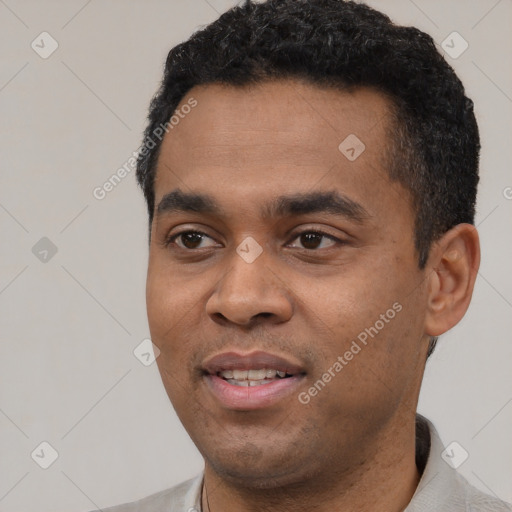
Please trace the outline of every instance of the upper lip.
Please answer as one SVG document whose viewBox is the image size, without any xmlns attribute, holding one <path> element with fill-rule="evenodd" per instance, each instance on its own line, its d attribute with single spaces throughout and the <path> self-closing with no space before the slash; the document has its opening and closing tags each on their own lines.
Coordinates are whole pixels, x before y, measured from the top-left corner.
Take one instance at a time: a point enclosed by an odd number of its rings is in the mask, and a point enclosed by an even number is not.
<svg viewBox="0 0 512 512">
<path fill-rule="evenodd" d="M 287 358 L 262 351 L 255 351 L 245 354 L 233 351 L 229 351 L 213 356 L 205 361 L 203 365 L 203 370 L 209 374 L 214 375 L 225 370 L 229 370 L 272 369 L 293 375 L 305 373 L 303 367 L 298 363 L 292 361 Z"/>
</svg>

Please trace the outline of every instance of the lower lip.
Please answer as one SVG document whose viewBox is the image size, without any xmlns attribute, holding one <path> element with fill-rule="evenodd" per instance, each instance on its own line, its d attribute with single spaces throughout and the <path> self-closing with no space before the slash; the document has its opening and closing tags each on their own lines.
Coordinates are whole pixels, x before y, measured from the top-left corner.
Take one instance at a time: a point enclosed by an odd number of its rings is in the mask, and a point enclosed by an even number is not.
<svg viewBox="0 0 512 512">
<path fill-rule="evenodd" d="M 268 407 L 276 403 L 296 390 L 304 376 L 298 375 L 273 381 L 269 383 L 256 386 L 239 386 L 231 384 L 217 375 L 206 375 L 205 380 L 209 388 L 222 405 L 229 409 L 240 410 L 254 410 Z"/>
</svg>

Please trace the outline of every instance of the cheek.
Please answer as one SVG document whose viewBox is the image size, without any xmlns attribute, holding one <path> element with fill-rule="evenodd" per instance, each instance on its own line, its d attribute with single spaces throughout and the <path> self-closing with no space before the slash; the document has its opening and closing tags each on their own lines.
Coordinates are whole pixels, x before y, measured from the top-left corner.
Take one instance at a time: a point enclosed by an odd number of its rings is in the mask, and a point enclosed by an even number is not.
<svg viewBox="0 0 512 512">
<path fill-rule="evenodd" d="M 151 257 L 149 262 L 146 289 L 146 296 L 148 315 L 156 324 L 165 323 L 171 325 L 184 317 L 193 303 L 198 301 L 201 290 L 200 284 L 201 280 L 193 277 L 184 275 L 182 271 L 167 262 L 165 256 L 156 251 Z"/>
<path fill-rule="evenodd" d="M 360 271 L 339 269 L 337 273 L 304 282 L 300 279 L 295 280 L 294 290 L 298 299 L 297 303 L 304 315 L 311 318 L 331 332 L 330 337 L 335 344 L 341 339 L 354 337 L 377 322 L 381 323 L 380 316 L 391 310 L 385 319 L 394 318 L 396 312 L 393 308 L 393 304 L 400 300 L 401 293 L 397 281 L 388 282 L 379 272 L 373 272 L 368 266 Z"/>
<path fill-rule="evenodd" d="M 194 321 L 193 315 L 197 313 L 192 305 L 197 304 L 197 298 L 190 292 L 190 288 L 183 284 L 176 284 L 172 274 L 165 270 L 160 271 L 154 266 L 149 269 L 146 292 L 147 312 L 151 338 L 154 344 L 159 348 L 160 352 L 156 361 L 164 387 L 173 405 L 181 410 L 188 407 L 187 402 L 190 392 L 189 376 L 190 372 L 189 363 L 194 359 L 194 340 L 190 338 L 195 332 L 189 327 Z"/>
<path fill-rule="evenodd" d="M 174 270 L 152 261 L 149 266 L 146 289 L 146 299 L 148 319 L 152 340 L 159 348 L 161 352 L 160 358 L 164 360 L 175 360 L 175 356 L 183 357 L 183 351 L 187 350 L 191 343 L 186 343 L 187 337 L 187 328 L 197 321 L 198 304 L 202 291 L 198 285 L 197 280 L 188 280 L 178 279 L 177 274 Z"/>
<path fill-rule="evenodd" d="M 399 393 L 405 381 L 411 378 L 411 372 L 420 356 L 420 342 L 423 334 L 422 303 L 422 286 L 413 285 L 405 270 L 392 268 L 388 263 L 386 273 L 377 266 L 366 265 L 358 271 L 354 269 L 316 281 L 305 288 L 300 288 L 300 293 L 304 299 L 302 305 L 304 314 L 317 326 L 312 332 L 317 332 L 322 341 L 316 344 L 316 350 L 321 351 L 323 362 L 316 378 L 333 366 L 339 357 L 343 358 L 341 371 L 335 372 L 341 394 L 350 389 L 353 396 L 361 398 L 361 393 L 372 395 L 387 394 L 386 388 Z"/>
</svg>

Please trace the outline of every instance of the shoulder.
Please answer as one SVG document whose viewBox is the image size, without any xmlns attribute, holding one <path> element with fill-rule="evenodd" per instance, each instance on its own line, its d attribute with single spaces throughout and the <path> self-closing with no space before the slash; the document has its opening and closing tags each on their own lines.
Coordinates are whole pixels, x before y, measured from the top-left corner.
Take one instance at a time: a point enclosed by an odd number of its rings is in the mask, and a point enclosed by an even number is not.
<svg viewBox="0 0 512 512">
<path fill-rule="evenodd" d="M 425 459 L 421 465 L 424 469 L 418 486 L 414 495 L 405 512 L 437 512 L 441 511 L 460 512 L 512 512 L 512 506 L 496 497 L 491 496 L 479 490 L 470 484 L 453 466 L 449 461 L 453 454 L 453 449 L 450 456 L 445 454 L 447 450 L 440 438 L 433 424 L 424 417 L 417 415 L 417 459 Z"/>
<path fill-rule="evenodd" d="M 459 494 L 464 497 L 464 504 L 465 502 L 467 512 L 512 512 L 512 506 L 509 504 L 497 498 L 487 494 L 479 490 L 473 486 L 461 475 L 457 473 L 456 478 L 458 480 L 460 492 Z"/>
<path fill-rule="evenodd" d="M 151 495 L 137 501 L 102 509 L 102 512 L 170 512 L 176 511 L 183 512 L 198 512 L 200 499 L 200 494 L 202 485 L 203 473 L 196 477 L 181 483 L 173 487 Z"/>
</svg>

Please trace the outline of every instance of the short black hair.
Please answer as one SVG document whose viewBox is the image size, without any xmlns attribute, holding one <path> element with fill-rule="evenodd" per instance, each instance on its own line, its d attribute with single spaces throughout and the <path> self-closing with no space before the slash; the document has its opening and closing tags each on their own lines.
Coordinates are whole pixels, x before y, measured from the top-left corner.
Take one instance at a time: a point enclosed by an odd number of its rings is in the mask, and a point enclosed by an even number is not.
<svg viewBox="0 0 512 512">
<path fill-rule="evenodd" d="M 161 138 L 154 138 L 155 130 L 169 121 L 185 94 L 194 86 L 215 83 L 237 86 L 259 83 L 266 80 L 289 78 L 348 91 L 363 87 L 373 88 L 391 100 L 390 145 L 387 165 L 390 178 L 399 182 L 410 192 L 415 214 L 415 242 L 420 269 L 425 267 L 432 242 L 458 223 L 474 223 L 480 141 L 472 101 L 466 97 L 463 85 L 452 68 L 438 51 L 432 38 L 415 27 L 398 26 L 382 13 L 362 3 L 342 0 L 271 0 L 260 2 L 246 0 L 222 15 L 214 22 L 196 32 L 186 41 L 172 48 L 167 57 L 163 81 L 151 104 L 141 152 L 138 157 L 136 175 L 147 202 L 150 230 L 155 206 L 154 183 Z"/>
</svg>

